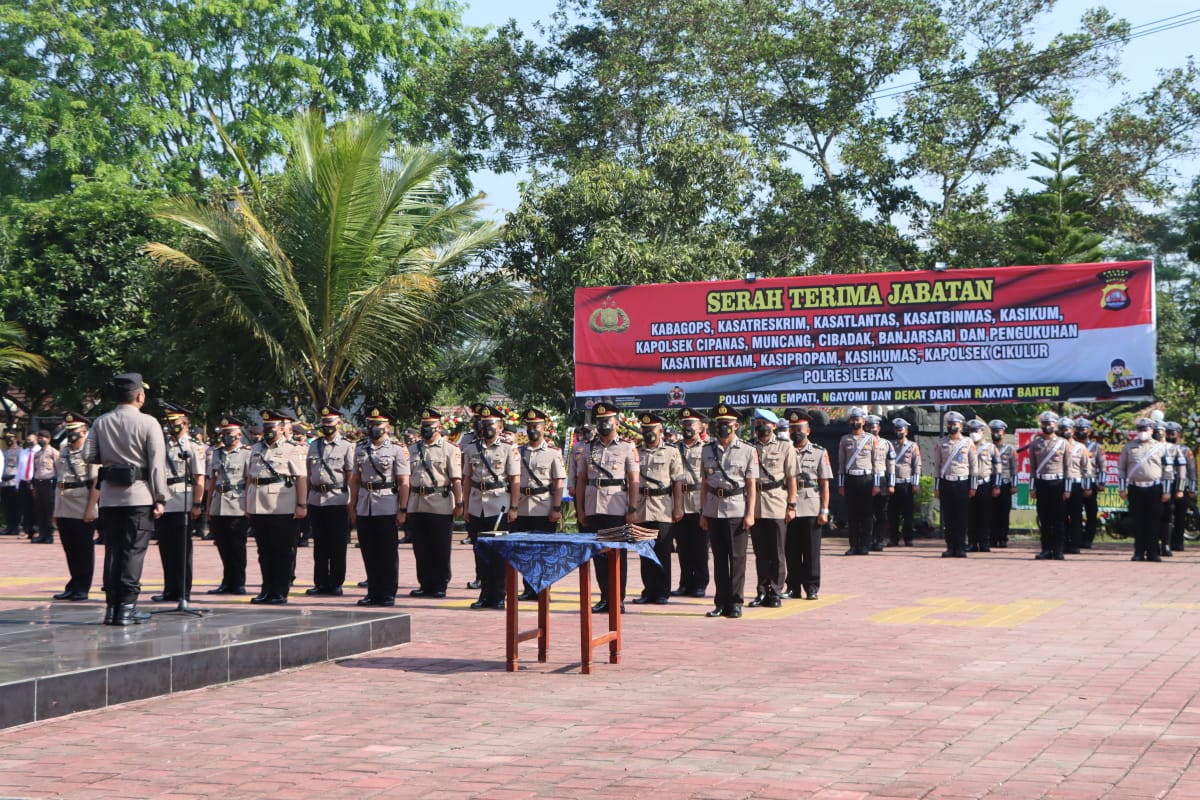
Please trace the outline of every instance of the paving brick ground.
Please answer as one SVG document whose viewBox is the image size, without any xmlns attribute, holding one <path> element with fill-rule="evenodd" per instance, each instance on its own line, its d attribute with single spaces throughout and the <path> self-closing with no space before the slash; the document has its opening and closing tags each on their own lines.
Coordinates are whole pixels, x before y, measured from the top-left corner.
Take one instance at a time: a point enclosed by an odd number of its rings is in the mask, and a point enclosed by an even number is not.
<svg viewBox="0 0 1200 800">
<path fill-rule="evenodd" d="M 742 620 L 706 619 L 704 600 L 629 612 L 622 665 L 599 664 L 591 677 L 579 673 L 573 577 L 561 583 L 549 663 L 537 664 L 529 642 L 519 674 L 503 672 L 503 614 L 468 610 L 470 550 L 456 545 L 454 590 L 445 602 L 402 599 L 414 618 L 412 644 L 333 663 L 0 731 L 0 796 L 91 798 L 575 798 L 579 797 L 847 799 L 872 798 L 1200 798 L 1200 700 L 1200 549 L 1161 563 L 1129 563 L 1128 545 L 1108 545 L 1063 562 L 1033 562 L 1030 544 L 960 560 L 941 560 L 938 542 L 855 558 L 840 557 L 845 540 L 828 540 L 821 601 L 787 601 L 782 610 L 748 610 Z M 0 536 L 0 609 L 44 604 L 65 580 L 61 550 Z M 206 542 L 198 547 L 198 603 L 217 575 L 215 551 Z M 304 549 L 293 604 L 303 607 L 353 602 L 358 593 L 314 604 L 302 596 L 311 567 Z M 144 577 L 150 590 L 162 575 L 152 547 Z M 412 554 L 404 547 L 401 583 L 412 585 Z M 364 574 L 353 553 L 351 578 Z M 629 587 L 639 586 L 635 559 Z"/>
</svg>

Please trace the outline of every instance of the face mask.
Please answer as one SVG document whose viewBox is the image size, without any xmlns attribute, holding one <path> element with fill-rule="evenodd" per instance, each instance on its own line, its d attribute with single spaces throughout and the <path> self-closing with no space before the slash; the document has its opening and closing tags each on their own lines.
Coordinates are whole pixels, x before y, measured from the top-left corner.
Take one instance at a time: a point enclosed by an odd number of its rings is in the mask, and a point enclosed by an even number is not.
<svg viewBox="0 0 1200 800">
<path fill-rule="evenodd" d="M 682 429 L 682 438 L 686 441 L 690 441 L 696 438 L 697 432 L 695 428 L 691 427 L 687 427 Z"/>
<path fill-rule="evenodd" d="M 537 442 L 542 438 L 543 432 L 539 428 L 531 427 L 526 430 L 527 438 L 532 442 Z"/>
<path fill-rule="evenodd" d="M 238 440 L 238 436 L 231 434 L 225 434 L 221 436 L 221 440 L 224 446 L 228 448 L 233 446 Z"/>
<path fill-rule="evenodd" d="M 954 424 L 956 425 L 950 425 L 947 429 L 948 433 L 952 435 L 961 433 L 962 429 L 960 425 Z"/>
<path fill-rule="evenodd" d="M 790 434 L 791 441 L 796 444 L 803 444 L 807 439 L 807 433 L 803 431 L 792 431 Z"/>
<path fill-rule="evenodd" d="M 756 425 L 754 429 L 756 435 L 760 438 L 767 438 L 771 433 L 769 426 L 765 425 Z"/>
<path fill-rule="evenodd" d="M 334 425 L 321 425 L 320 428 L 321 434 L 327 437 L 333 437 L 337 432 L 338 428 Z"/>
<path fill-rule="evenodd" d="M 1143 442 L 1151 440 L 1151 432 L 1147 430 L 1142 430 L 1137 432 L 1138 439 Z"/>
<path fill-rule="evenodd" d="M 993 442 L 1000 443 L 1003 439 L 1003 434 L 999 433 L 993 433 L 992 438 Z"/>
<path fill-rule="evenodd" d="M 1042 432 L 1046 434 L 1053 434 L 1056 430 L 1055 426 L 1051 425 L 1043 425 L 1041 428 Z"/>
<path fill-rule="evenodd" d="M 430 425 L 422 425 L 420 429 L 420 434 L 421 438 L 427 440 L 432 439 L 436 431 L 434 426 Z"/>
<path fill-rule="evenodd" d="M 718 423 L 716 427 L 717 433 L 720 438 L 726 438 L 733 434 L 733 427 L 731 423 Z"/>
<path fill-rule="evenodd" d="M 614 425 L 611 423 L 599 423 L 596 428 L 598 434 L 602 437 L 606 437 L 610 435 L 614 432 Z"/>
<path fill-rule="evenodd" d="M 982 433 L 978 431 L 975 431 L 970 434 L 970 438 L 972 442 L 977 442 L 981 441 L 982 437 Z"/>
<path fill-rule="evenodd" d="M 896 435 L 897 439 L 902 439 L 906 437 L 907 433 L 907 429 L 900 428 L 896 430 Z"/>
<path fill-rule="evenodd" d="M 641 434 L 646 445 L 653 445 L 657 443 L 658 439 L 657 431 L 644 429 Z"/>
<path fill-rule="evenodd" d="M 481 429 L 481 433 L 485 439 L 491 439 L 496 437 L 497 433 L 497 427 L 494 425 L 484 425 Z"/>
<path fill-rule="evenodd" d="M 175 435 L 179 435 L 183 430 L 182 425 L 174 424 L 170 426 L 171 433 Z"/>
<path fill-rule="evenodd" d="M 1173 432 L 1166 435 L 1166 441 L 1170 443 L 1174 443 L 1178 441 L 1178 435 Z"/>
<path fill-rule="evenodd" d="M 82 437 L 82 433 L 76 431 L 68 434 L 67 438 L 68 442 L 73 443 L 79 441 Z"/>
<path fill-rule="evenodd" d="M 369 437 L 373 440 L 379 440 L 386 434 L 386 428 L 382 426 L 372 426 L 369 430 Z"/>
<path fill-rule="evenodd" d="M 273 428 L 269 428 L 264 430 L 263 437 L 264 441 L 270 443 L 275 441 L 278 437 L 280 432 Z"/>
<path fill-rule="evenodd" d="M 861 430 L 863 427 L 863 422 L 859 421 L 851 421 L 849 424 L 850 429 L 855 430 Z"/>
</svg>

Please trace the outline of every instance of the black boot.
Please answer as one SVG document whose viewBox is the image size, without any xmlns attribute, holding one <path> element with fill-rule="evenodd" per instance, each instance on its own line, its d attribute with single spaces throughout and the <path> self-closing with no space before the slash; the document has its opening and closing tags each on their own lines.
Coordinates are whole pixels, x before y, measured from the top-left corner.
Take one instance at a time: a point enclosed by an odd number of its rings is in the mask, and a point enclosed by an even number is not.
<svg viewBox="0 0 1200 800">
<path fill-rule="evenodd" d="M 113 624 L 120 626 L 126 626 L 140 624 L 150 618 L 149 612 L 142 612 L 137 610 L 136 603 L 122 603 L 117 607 Z"/>
<path fill-rule="evenodd" d="M 105 615 L 103 621 L 103 625 L 111 625 L 115 624 L 116 610 L 116 606 L 112 604 L 106 605 Z"/>
</svg>

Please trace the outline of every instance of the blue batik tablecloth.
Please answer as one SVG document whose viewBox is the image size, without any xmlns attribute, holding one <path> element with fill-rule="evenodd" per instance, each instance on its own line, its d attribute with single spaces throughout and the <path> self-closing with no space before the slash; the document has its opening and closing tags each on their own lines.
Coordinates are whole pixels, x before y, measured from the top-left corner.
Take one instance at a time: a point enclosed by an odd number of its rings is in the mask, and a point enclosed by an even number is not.
<svg viewBox="0 0 1200 800">
<path fill-rule="evenodd" d="M 520 573 L 535 592 L 540 592 L 605 550 L 630 550 L 661 565 L 654 551 L 654 541 L 624 542 L 598 541 L 594 534 L 531 533 L 519 532 L 479 538 L 475 545 L 476 552 L 487 559 L 499 556 Z"/>
</svg>

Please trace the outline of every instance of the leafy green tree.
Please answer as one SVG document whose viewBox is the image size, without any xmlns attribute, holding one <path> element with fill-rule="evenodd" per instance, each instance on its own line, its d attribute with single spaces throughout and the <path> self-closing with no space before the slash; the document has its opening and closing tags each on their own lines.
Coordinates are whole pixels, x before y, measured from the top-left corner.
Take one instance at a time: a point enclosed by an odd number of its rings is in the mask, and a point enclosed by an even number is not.
<svg viewBox="0 0 1200 800">
<path fill-rule="evenodd" d="M 1077 168 L 1081 160 L 1079 149 L 1083 136 L 1078 130 L 1076 118 L 1069 112 L 1069 104 L 1061 102 L 1052 105 L 1048 119 L 1051 126 L 1050 134 L 1035 137 L 1053 148 L 1049 153 L 1034 152 L 1032 162 L 1047 171 L 1049 175 L 1034 175 L 1030 179 L 1044 188 L 1040 193 L 1020 198 L 1025 202 L 1018 202 L 1015 223 L 1020 237 L 1018 258 L 1022 263 L 1043 264 L 1092 262 L 1100 260 L 1104 236 L 1090 229 L 1093 201 L 1082 189 L 1085 183 Z"/>
<path fill-rule="evenodd" d="M 3 240 L 0 256 L 0 303 L 10 321 L 20 323 L 28 333 L 29 348 L 48 359 L 49 371 L 44 374 L 24 373 L 18 379 L 32 404 L 52 396 L 59 407 L 83 408 L 115 373 L 130 368 L 127 357 L 134 345 L 155 335 L 150 306 L 156 290 L 149 261 L 139 256 L 139 248 L 163 229 L 148 216 L 153 203 L 161 197 L 158 193 L 132 187 L 128 176 L 113 172 L 98 180 L 84 182 L 73 191 L 41 201 L 11 204 L 2 220 Z"/>
<path fill-rule="evenodd" d="M 575 168 L 563 179 L 536 175 L 524 188 L 520 208 L 509 216 L 503 245 L 496 254 L 528 292 L 501 318 L 495 333 L 495 359 L 509 395 L 567 409 L 573 394 L 573 336 L 574 288 L 583 286 L 676 282 L 740 276 L 747 251 L 738 224 L 750 198 L 753 158 L 744 140 L 688 116 L 666 111 L 648 131 L 646 153 L 628 151 L 616 158 L 599 158 Z M 664 290 L 663 303 L 670 303 L 669 290 Z"/>
<path fill-rule="evenodd" d="M 188 307 L 197 318 L 219 320 L 225 341 L 245 340 L 266 355 L 277 381 L 314 405 L 346 405 L 357 395 L 384 392 L 403 383 L 414 360 L 444 345 L 468 338 L 497 316 L 512 296 L 500 272 L 471 270 L 472 261 L 499 234 L 496 226 L 478 220 L 479 198 L 454 200 L 448 188 L 447 158 L 433 151 L 393 147 L 387 119 L 359 114 L 327 127 L 322 113 L 304 113 L 284 132 L 291 146 L 282 173 L 262 182 L 239 154 L 248 189 L 204 204 L 185 197 L 162 205 L 159 216 L 174 223 L 179 243 L 152 242 L 145 250 L 158 264 L 189 277 Z"/>
<path fill-rule="evenodd" d="M 460 9 L 455 0 L 245 0 L 201 0 L 184 3 L 162 0 L 133 4 L 116 0 L 31 0 L 0 7 L 0 192 L 34 199 L 69 190 L 75 175 L 95 175 L 106 164 L 125 168 L 144 183 L 172 191 L 201 190 L 210 175 L 229 174 L 234 168 L 211 124 L 214 117 L 236 137 L 254 168 L 263 169 L 284 150 L 279 128 L 300 107 L 336 113 L 372 109 L 387 112 L 401 134 L 417 124 L 429 99 L 429 84 L 418 76 L 421 69 L 446 57 L 462 34 Z"/>
</svg>

